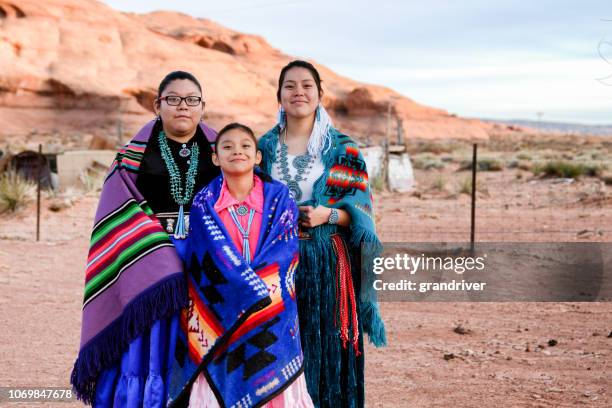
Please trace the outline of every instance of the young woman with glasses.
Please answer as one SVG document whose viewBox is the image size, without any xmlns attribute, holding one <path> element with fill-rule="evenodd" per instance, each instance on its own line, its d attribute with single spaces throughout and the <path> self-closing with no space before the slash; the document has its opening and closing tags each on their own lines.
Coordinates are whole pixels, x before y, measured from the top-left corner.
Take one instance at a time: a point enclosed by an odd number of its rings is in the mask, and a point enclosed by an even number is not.
<svg viewBox="0 0 612 408">
<path fill-rule="evenodd" d="M 205 104 L 200 83 L 191 73 L 176 71 L 167 75 L 160 83 L 154 105 L 157 118 L 143 127 L 129 144 L 120 150 L 104 184 L 95 220 L 87 266 L 80 351 L 70 380 L 79 398 L 96 406 L 136 406 L 157 407 L 166 406 L 169 380 L 169 368 L 173 359 L 181 309 L 187 306 L 187 295 L 182 264 L 179 255 L 185 250 L 190 206 L 194 195 L 220 174 L 219 168 L 213 165 L 211 145 L 217 134 L 202 122 Z"/>
</svg>

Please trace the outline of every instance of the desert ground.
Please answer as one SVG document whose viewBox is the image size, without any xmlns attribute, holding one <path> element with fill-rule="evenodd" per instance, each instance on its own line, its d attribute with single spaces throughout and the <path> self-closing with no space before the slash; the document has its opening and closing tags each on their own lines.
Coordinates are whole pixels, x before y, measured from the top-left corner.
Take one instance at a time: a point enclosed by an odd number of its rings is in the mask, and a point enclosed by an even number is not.
<svg viewBox="0 0 612 408">
<path fill-rule="evenodd" d="M 610 407 L 612 400 L 609 389 L 612 384 L 612 303 L 443 303 L 389 302 L 380 304 L 387 327 L 389 347 L 379 349 L 366 346 L 366 399 L 368 407 Z M 35 204 L 31 202 L 16 212 L 0 215 L 0 341 L 3 357 L 0 386 L 68 387 L 70 372 L 78 349 L 85 259 L 98 193 L 97 189 L 87 191 L 74 189 L 55 194 L 43 193 L 40 242 L 35 241 Z M 550 160 L 611 164 L 612 142 L 598 140 L 588 142 L 563 139 L 538 145 L 525 139 L 508 143 L 493 140 L 478 149 L 488 171 L 478 172 L 476 235 L 477 241 L 542 242 L 612 242 L 612 191 L 604 169 L 594 176 L 548 177 L 538 173 L 532 167 Z M 377 188 L 375 196 L 379 234 L 384 242 L 468 241 L 470 234 L 470 197 L 465 184 L 470 172 L 461 169 L 471 152 L 469 144 L 435 143 L 408 146 L 415 168 L 416 188 L 409 193 L 396 193 Z M 54 406 L 80 406 L 77 401 Z"/>
</svg>

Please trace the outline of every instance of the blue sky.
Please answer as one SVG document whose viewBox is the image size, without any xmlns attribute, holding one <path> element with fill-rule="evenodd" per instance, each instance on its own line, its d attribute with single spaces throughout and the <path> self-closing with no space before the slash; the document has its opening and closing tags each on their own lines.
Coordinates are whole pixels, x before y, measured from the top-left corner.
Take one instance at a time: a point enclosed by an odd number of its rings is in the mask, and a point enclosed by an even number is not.
<svg viewBox="0 0 612 408">
<path fill-rule="evenodd" d="M 232 29 L 265 37 L 271 45 L 290 55 L 312 59 L 356 80 L 388 86 L 418 102 L 467 117 L 537 119 L 537 112 L 542 112 L 542 120 L 599 124 L 612 124 L 612 7 L 609 1 L 592 1 L 536 0 L 532 1 L 434 0 L 427 2 L 382 0 L 376 1 L 354 0 L 289 0 L 159 1 L 105 0 L 107 4 L 118 10 L 140 12 L 169 9 L 213 20 Z M 597 47 L 607 60 L 601 58 Z"/>
</svg>

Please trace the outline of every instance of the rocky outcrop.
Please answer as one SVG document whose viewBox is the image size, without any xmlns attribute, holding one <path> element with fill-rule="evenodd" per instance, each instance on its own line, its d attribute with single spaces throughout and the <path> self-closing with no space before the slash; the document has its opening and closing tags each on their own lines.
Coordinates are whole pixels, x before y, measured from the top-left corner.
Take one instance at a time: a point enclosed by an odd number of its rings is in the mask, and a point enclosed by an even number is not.
<svg viewBox="0 0 612 408">
<path fill-rule="evenodd" d="M 263 37 L 235 32 L 211 21 L 173 12 L 156 12 L 143 15 L 118 12 L 99 2 L 91 0 L 22 0 L 18 2 L 0 0 L 0 140 L 8 135 L 71 135 L 78 145 L 79 132 L 104 135 L 122 130 L 126 137 L 152 116 L 152 105 L 159 81 L 169 72 L 178 69 L 191 71 L 203 82 L 207 119 L 213 127 L 220 127 L 229 121 L 238 120 L 248 124 L 261 133 L 273 125 L 277 108 L 275 93 L 279 69 L 293 58 L 272 47 Z M 320 70 L 325 86 L 324 103 L 339 128 L 357 138 L 376 141 L 385 135 L 388 127 L 393 133 L 400 127 L 406 136 L 423 138 L 442 137 L 483 138 L 494 126 L 477 120 L 468 120 L 450 115 L 445 111 L 420 105 L 388 88 L 363 84 L 340 75 L 313 61 Z"/>
<path fill-rule="evenodd" d="M 198 19 L 181 13 L 160 11 L 142 15 L 133 15 L 152 31 L 183 41 L 190 42 L 200 47 L 233 55 L 239 55 L 276 52 L 261 36 L 249 35 L 235 32 L 206 19 Z"/>
<path fill-rule="evenodd" d="M 22 9 L 15 4 L 10 2 L 6 2 L 2 1 L 0 4 L 0 18 L 24 18 L 27 16 Z"/>
</svg>

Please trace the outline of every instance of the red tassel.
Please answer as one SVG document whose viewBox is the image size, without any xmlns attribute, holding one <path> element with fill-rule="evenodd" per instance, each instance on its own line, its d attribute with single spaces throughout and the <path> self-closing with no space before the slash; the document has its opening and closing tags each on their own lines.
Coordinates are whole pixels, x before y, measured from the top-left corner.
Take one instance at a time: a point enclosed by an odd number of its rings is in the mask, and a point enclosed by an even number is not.
<svg viewBox="0 0 612 408">
<path fill-rule="evenodd" d="M 347 348 L 347 343 L 350 342 L 353 346 L 356 356 L 361 355 L 358 346 L 358 341 L 359 335 L 356 299 L 351 270 L 350 262 L 348 258 L 348 251 L 344 242 L 340 236 L 336 234 L 331 236 L 333 246 L 337 255 L 336 278 L 336 305 L 335 322 L 336 328 L 338 325 L 338 316 L 340 320 L 340 337 L 343 343 L 343 348 Z M 352 327 L 352 337 L 349 333 L 349 320 Z"/>
</svg>

